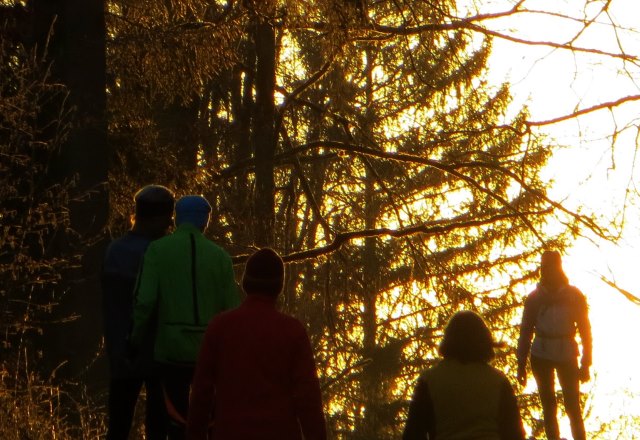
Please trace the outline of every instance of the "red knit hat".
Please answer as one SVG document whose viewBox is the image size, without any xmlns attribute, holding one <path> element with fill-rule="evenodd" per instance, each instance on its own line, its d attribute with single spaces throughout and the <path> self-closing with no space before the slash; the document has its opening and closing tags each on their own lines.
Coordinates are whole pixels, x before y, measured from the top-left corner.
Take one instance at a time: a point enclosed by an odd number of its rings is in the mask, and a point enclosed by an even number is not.
<svg viewBox="0 0 640 440">
<path fill-rule="evenodd" d="M 281 258 L 273 249 L 267 248 L 263 248 L 251 255 L 246 264 L 242 282 L 242 287 L 247 294 L 263 294 L 276 297 L 282 290 L 284 282 L 284 264 Z"/>
</svg>

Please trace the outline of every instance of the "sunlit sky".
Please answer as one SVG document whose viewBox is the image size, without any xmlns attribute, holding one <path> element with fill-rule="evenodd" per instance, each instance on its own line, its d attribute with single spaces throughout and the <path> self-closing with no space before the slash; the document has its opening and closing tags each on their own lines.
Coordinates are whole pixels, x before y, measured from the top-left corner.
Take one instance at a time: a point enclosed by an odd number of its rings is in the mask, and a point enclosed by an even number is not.
<svg viewBox="0 0 640 440">
<path fill-rule="evenodd" d="M 613 111 L 603 110 L 577 120 L 540 128 L 563 147 L 552 159 L 547 170 L 548 178 L 555 181 L 552 194 L 572 207 L 603 221 L 617 217 L 628 193 L 626 220 L 620 243 L 616 245 L 580 238 L 565 256 L 565 269 L 572 283 L 579 287 L 588 297 L 594 338 L 593 380 L 581 388 L 589 394 L 586 424 L 588 432 L 597 430 L 602 422 L 618 422 L 622 416 L 640 416 L 640 350 L 637 345 L 640 334 L 640 308 L 598 279 L 600 273 L 630 292 L 640 295 L 640 214 L 637 190 L 635 184 L 640 176 L 633 176 L 638 130 L 631 129 L 621 133 L 612 151 L 610 136 L 615 126 L 621 128 L 640 117 L 640 103 L 634 102 Z M 516 106 L 527 104 L 533 120 L 542 121 L 552 119 L 603 102 L 615 101 L 625 96 L 640 94 L 640 67 L 627 65 L 608 57 L 589 54 L 578 54 L 542 46 L 529 47 L 499 39 L 494 41 L 494 52 L 489 64 L 491 76 L 498 82 L 505 80 L 511 82 Z M 619 44 L 631 55 L 640 56 L 640 0 L 612 0 L 609 9 L 609 17 L 603 15 L 598 21 L 614 20 L 625 29 L 616 34 L 610 26 L 595 24 L 576 41 L 577 46 L 597 48 L 604 51 L 619 52 Z M 576 32 L 569 22 L 538 15 L 528 15 L 516 21 L 511 18 L 491 23 L 490 28 L 533 40 L 563 42 Z M 531 9 L 565 12 L 582 5 L 581 1 L 537 0 L 524 3 Z M 613 431 L 609 436 L 600 438 L 630 439 L 639 436 L 632 427 L 626 426 Z M 567 437 L 571 434 L 565 419 L 562 434 Z M 592 2 L 592 12 L 603 2 Z M 580 10 L 571 14 L 580 17 Z M 506 0 L 495 3 L 506 5 Z"/>
</svg>

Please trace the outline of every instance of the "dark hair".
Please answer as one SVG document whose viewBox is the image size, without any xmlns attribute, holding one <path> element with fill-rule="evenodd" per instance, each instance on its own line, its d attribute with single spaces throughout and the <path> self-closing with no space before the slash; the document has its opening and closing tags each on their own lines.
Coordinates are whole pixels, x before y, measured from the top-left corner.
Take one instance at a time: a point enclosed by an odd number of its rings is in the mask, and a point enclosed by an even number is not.
<svg viewBox="0 0 640 440">
<path fill-rule="evenodd" d="M 171 216 L 174 210 L 175 198 L 171 190 L 161 185 L 147 185 L 138 191 L 134 196 L 135 206 L 135 214 L 137 219 L 154 217 L 159 216 Z"/>
<path fill-rule="evenodd" d="M 488 362 L 495 356 L 493 339 L 489 329 L 481 316 L 474 312 L 466 310 L 455 313 L 447 325 L 444 332 L 444 337 L 440 345 L 439 350 L 440 354 L 445 358 L 452 358 L 464 363 L 475 362 Z"/>
<path fill-rule="evenodd" d="M 559 252 L 554 250 L 548 250 L 543 252 L 541 257 L 540 276 L 540 283 L 543 285 L 553 287 L 568 284 L 568 279 L 563 270 L 561 256 Z"/>
</svg>

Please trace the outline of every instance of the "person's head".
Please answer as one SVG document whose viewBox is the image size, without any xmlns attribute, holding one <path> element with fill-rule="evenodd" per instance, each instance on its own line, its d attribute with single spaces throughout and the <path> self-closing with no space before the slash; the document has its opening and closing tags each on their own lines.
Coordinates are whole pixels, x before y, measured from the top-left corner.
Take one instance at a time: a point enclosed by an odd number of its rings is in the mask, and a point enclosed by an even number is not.
<svg viewBox="0 0 640 440">
<path fill-rule="evenodd" d="M 279 295 L 283 288 L 284 282 L 284 264 L 282 258 L 272 249 L 268 248 L 264 248 L 257 251 L 250 256 L 246 263 L 242 281 L 242 287 L 247 295 L 260 294 L 275 298 Z"/>
<path fill-rule="evenodd" d="M 175 200 L 174 195 L 169 189 L 161 185 L 147 185 L 138 191 L 134 196 L 135 212 L 133 219 L 133 229 L 142 234 L 155 238 L 165 235 L 172 223 Z"/>
<path fill-rule="evenodd" d="M 540 274 L 540 282 L 544 285 L 555 286 L 567 284 L 568 280 L 562 268 L 562 261 L 560 253 L 554 250 L 548 250 L 543 252 L 541 257 Z"/>
<path fill-rule="evenodd" d="M 205 230 L 208 224 L 211 211 L 211 206 L 207 200 L 203 196 L 197 195 L 188 195 L 180 198 L 176 204 L 175 209 L 176 218 L 175 220 L 177 227 L 184 223 L 188 223 L 203 231 Z"/>
<path fill-rule="evenodd" d="M 487 363 L 495 357 L 494 348 L 495 344 L 489 329 L 481 316 L 472 311 L 465 310 L 455 313 L 446 326 L 444 333 L 444 337 L 439 348 L 439 352 L 445 359 L 452 358 L 464 363 L 475 362 L 483 362 Z"/>
</svg>

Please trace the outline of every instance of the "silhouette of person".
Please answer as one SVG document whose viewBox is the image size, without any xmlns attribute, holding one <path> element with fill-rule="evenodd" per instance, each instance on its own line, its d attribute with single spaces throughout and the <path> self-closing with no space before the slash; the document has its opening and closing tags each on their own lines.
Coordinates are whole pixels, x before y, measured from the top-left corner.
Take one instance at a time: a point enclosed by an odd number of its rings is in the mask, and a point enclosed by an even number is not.
<svg viewBox="0 0 640 440">
<path fill-rule="evenodd" d="M 173 233 L 150 244 L 145 254 L 135 294 L 134 324 L 131 336 L 131 345 L 133 352 L 139 347 L 144 336 L 155 328 L 154 358 L 161 366 L 163 388 L 166 396 L 170 413 L 185 420 L 188 410 L 190 386 L 197 356 L 204 332 L 210 319 L 219 312 L 236 307 L 240 302 L 231 259 L 227 252 L 203 235 L 208 224 L 211 208 L 206 198 L 196 195 L 181 197 L 175 205 L 176 228 Z M 172 417 L 169 427 L 169 439 L 184 439 L 185 425 Z"/>
<path fill-rule="evenodd" d="M 188 422 L 188 440 L 202 440 L 213 438 L 220 440 L 242 439 L 247 440 L 326 440 L 326 430 L 320 388 L 310 342 L 303 324 L 296 319 L 276 310 L 276 301 L 283 287 L 284 265 L 279 255 L 271 249 L 265 248 L 254 253 L 246 263 L 242 284 L 247 296 L 240 308 L 217 315 L 208 326 L 199 356 L 194 378 Z M 210 421 L 212 430 L 207 438 Z"/>
<path fill-rule="evenodd" d="M 565 409 L 570 421 L 572 435 L 575 440 L 584 440 L 586 436 L 581 412 L 579 383 L 590 379 L 589 369 L 592 358 L 592 338 L 586 298 L 576 287 L 570 285 L 567 277 L 563 271 L 561 257 L 557 251 L 545 251 L 541 256 L 540 280 L 535 290 L 529 294 L 525 301 L 517 351 L 518 367 L 518 381 L 524 386 L 527 381 L 527 358 L 531 352 L 531 368 L 537 384 L 543 411 L 545 430 L 548 440 L 556 440 L 560 438 L 557 416 L 557 406 L 555 390 L 555 374 L 557 373 L 562 390 Z M 579 333 L 582 345 L 582 357 L 579 367 L 577 360 L 579 353 L 578 345 L 575 339 L 576 329 Z"/>
<path fill-rule="evenodd" d="M 110 365 L 107 440 L 120 440 L 128 438 L 131 427 L 137 400 L 143 384 L 146 391 L 146 407 L 145 422 L 146 438 L 151 440 L 166 439 L 166 414 L 158 372 L 152 367 L 152 340 L 144 340 L 141 358 L 133 365 L 126 361 L 126 342 L 131 327 L 133 303 L 133 295 L 136 279 L 145 251 L 152 241 L 166 235 L 173 222 L 174 196 L 170 190 L 160 185 L 149 185 L 139 190 L 134 196 L 135 206 L 132 228 L 123 236 L 111 242 L 104 257 L 102 278 L 104 334 L 106 350 Z"/>
<path fill-rule="evenodd" d="M 471 311 L 460 311 L 453 315 L 445 329 L 444 337 L 439 348 L 442 358 L 438 363 L 421 374 L 417 382 L 411 402 L 402 440 L 445 439 L 451 438 L 468 439 L 475 438 L 513 440 L 523 440 L 525 435 L 513 388 L 504 374 L 488 364 L 494 357 L 494 342 L 490 331 L 481 316 Z"/>
</svg>

